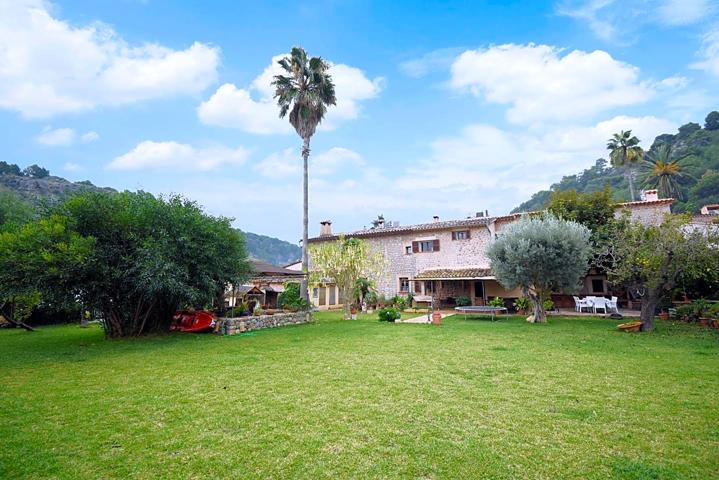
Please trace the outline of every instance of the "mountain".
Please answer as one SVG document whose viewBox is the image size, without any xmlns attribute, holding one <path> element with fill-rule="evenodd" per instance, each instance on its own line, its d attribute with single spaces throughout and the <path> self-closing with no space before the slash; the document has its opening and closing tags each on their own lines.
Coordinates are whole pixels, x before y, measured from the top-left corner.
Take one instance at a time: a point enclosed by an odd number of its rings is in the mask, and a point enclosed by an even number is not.
<svg viewBox="0 0 719 480">
<path fill-rule="evenodd" d="M 43 201 L 53 203 L 61 200 L 66 196 L 83 191 L 91 190 L 95 191 L 116 192 L 110 188 L 97 187 L 88 181 L 72 182 L 61 177 L 51 176 L 48 171 L 37 166 L 33 166 L 21 171 L 17 165 L 0 162 L 0 190 L 10 191 L 32 204 L 37 204 Z M 302 253 L 298 246 L 276 238 L 249 232 L 242 232 L 245 236 L 247 252 L 251 258 L 282 266 L 299 259 Z"/>
<path fill-rule="evenodd" d="M 681 170 L 686 175 L 680 182 L 681 195 L 673 206 L 673 211 L 680 212 L 696 213 L 704 204 L 719 203 L 719 119 L 719 114 L 712 112 L 707 117 L 704 127 L 696 123 L 689 123 L 680 127 L 676 134 L 663 134 L 656 137 L 648 151 L 649 156 L 656 155 L 660 146 L 665 145 L 671 146 L 673 159 L 685 157 L 680 160 Z M 537 210 L 544 208 L 552 193 L 574 189 L 581 193 L 591 192 L 601 190 L 607 185 L 611 187 L 615 201 L 629 201 L 629 186 L 623 170 L 612 167 L 604 158 L 597 159 L 594 165 L 578 174 L 566 176 L 546 190 L 537 192 L 528 200 L 513 209 L 512 213 Z M 644 188 L 646 173 L 640 168 L 635 183 L 637 190 Z"/>
<path fill-rule="evenodd" d="M 246 244 L 248 255 L 252 258 L 270 263 L 274 265 L 283 266 L 293 262 L 299 260 L 301 256 L 301 251 L 300 247 L 291 243 L 275 238 L 249 232 L 242 232 L 245 236 Z"/>
</svg>

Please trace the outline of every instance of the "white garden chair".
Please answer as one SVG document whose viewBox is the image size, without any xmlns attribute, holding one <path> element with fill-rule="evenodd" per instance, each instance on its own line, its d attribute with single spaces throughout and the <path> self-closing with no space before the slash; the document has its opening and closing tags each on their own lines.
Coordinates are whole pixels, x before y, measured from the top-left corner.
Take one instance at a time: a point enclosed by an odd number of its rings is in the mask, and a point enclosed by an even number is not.
<svg viewBox="0 0 719 480">
<path fill-rule="evenodd" d="M 618 303 L 618 297 L 614 296 L 612 296 L 610 300 L 606 300 L 606 305 L 608 308 L 616 313 L 619 313 L 618 308 L 617 301 Z"/>
<path fill-rule="evenodd" d="M 579 297 L 573 296 L 573 297 L 575 304 L 575 311 L 580 312 L 581 312 L 583 307 L 588 309 L 592 307 L 590 303 L 585 299 L 580 299 Z"/>
<path fill-rule="evenodd" d="M 593 301 L 593 311 L 596 315 L 598 309 L 603 309 L 605 314 L 608 313 L 608 306 L 609 302 L 610 301 L 605 298 L 601 297 L 596 297 Z"/>
</svg>

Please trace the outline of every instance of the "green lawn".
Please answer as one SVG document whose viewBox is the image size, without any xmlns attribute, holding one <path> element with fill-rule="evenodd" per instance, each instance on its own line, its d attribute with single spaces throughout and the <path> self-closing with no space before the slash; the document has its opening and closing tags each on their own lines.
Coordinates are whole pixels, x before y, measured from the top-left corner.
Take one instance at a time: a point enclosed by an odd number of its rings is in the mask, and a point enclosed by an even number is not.
<svg viewBox="0 0 719 480">
<path fill-rule="evenodd" d="M 35 333 L 0 329 L 0 478 L 355 478 L 719 478 L 719 334 L 700 327 L 659 322 L 656 333 L 628 334 L 615 331 L 616 322 L 600 319 L 550 318 L 549 325 L 531 325 L 516 317 L 493 323 L 475 319 L 448 318 L 441 327 L 411 324 L 382 324 L 371 318 L 343 322 L 337 312 L 319 314 L 315 323 L 230 337 L 184 334 L 106 342 L 99 328 L 45 327 Z"/>
</svg>

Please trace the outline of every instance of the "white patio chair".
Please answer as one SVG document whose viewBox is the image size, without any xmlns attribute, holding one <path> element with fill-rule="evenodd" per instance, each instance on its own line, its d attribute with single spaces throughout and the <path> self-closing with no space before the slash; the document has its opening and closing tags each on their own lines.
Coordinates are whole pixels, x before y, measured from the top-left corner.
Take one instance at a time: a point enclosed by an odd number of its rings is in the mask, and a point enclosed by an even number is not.
<svg viewBox="0 0 719 480">
<path fill-rule="evenodd" d="M 618 308 L 617 301 L 618 303 L 618 297 L 612 295 L 611 299 L 606 301 L 606 305 L 608 308 L 616 313 L 619 313 Z"/>
<path fill-rule="evenodd" d="M 596 315 L 598 309 L 603 309 L 605 314 L 608 313 L 608 305 L 609 301 L 605 298 L 601 297 L 596 297 L 593 301 L 593 311 Z"/>
<path fill-rule="evenodd" d="M 575 304 L 575 311 L 577 312 L 581 312 L 583 307 L 588 309 L 592 307 L 586 299 L 581 299 L 575 296 L 573 296 L 573 297 Z"/>
</svg>

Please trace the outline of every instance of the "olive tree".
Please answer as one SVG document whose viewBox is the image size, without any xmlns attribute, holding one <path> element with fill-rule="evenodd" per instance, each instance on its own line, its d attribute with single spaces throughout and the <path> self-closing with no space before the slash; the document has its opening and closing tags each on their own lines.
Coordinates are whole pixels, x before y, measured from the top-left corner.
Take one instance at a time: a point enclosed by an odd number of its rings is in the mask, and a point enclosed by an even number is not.
<svg viewBox="0 0 719 480">
<path fill-rule="evenodd" d="M 353 291 L 359 279 L 365 279 L 371 282 L 377 279 L 385 266 L 385 260 L 382 254 L 373 250 L 367 242 L 354 238 L 347 239 L 342 236 L 337 240 L 330 242 L 323 242 L 311 246 L 310 250 L 311 266 L 310 281 L 314 283 L 335 282 L 341 290 L 344 304 L 344 319 L 351 319 L 350 306 Z"/>
<path fill-rule="evenodd" d="M 492 264 L 492 272 L 500 283 L 507 289 L 520 288 L 533 304 L 533 314 L 528 320 L 535 322 L 546 322 L 546 314 L 542 302 L 543 298 L 554 291 L 570 291 L 576 289 L 580 280 L 586 273 L 591 252 L 589 229 L 573 221 L 562 220 L 550 215 L 543 217 L 526 217 L 516 223 L 509 225 L 489 247 L 488 254 Z"/>
<path fill-rule="evenodd" d="M 689 217 L 667 215 L 662 223 L 657 225 L 648 225 L 637 222 L 624 222 L 615 232 L 612 239 L 611 260 L 607 269 L 610 281 L 624 286 L 641 298 L 641 312 L 642 330 L 649 331 L 654 328 L 653 318 L 660 301 L 668 295 L 683 280 L 700 280 L 713 274 L 719 267 L 719 238 L 715 225 L 705 229 L 693 229 L 688 224 Z"/>
</svg>

